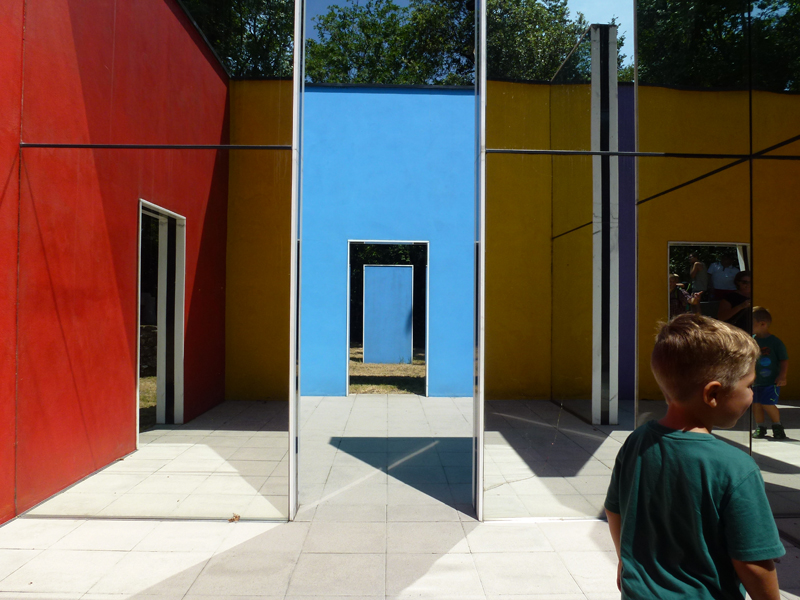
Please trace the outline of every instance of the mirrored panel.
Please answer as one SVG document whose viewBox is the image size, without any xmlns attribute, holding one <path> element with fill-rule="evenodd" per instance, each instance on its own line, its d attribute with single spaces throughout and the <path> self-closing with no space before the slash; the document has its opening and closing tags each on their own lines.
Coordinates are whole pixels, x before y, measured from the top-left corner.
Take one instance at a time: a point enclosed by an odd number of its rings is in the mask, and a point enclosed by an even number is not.
<svg viewBox="0 0 800 600">
<path fill-rule="evenodd" d="M 639 150 L 646 152 L 667 152 L 725 154 L 745 154 L 749 153 L 748 23 L 750 4 L 743 0 L 713 0 L 698 2 L 636 0 L 638 36 L 639 128 Z"/>
<path fill-rule="evenodd" d="M 352 504 L 381 517 L 408 504 L 450 507 L 473 515 L 473 349 L 475 294 L 475 27 L 473 2 L 316 0 L 306 2 L 302 161 L 299 447 L 299 518 L 345 511 Z"/>
<path fill-rule="evenodd" d="M 761 3 L 752 16 L 753 130 L 753 149 L 758 155 L 777 156 L 800 156 L 800 116 L 798 112 L 800 85 L 800 9 L 795 3 L 784 0 L 772 0 Z"/>
<path fill-rule="evenodd" d="M 758 366 L 755 392 L 757 397 L 753 412 L 754 436 L 752 442 L 752 455 L 761 468 L 771 505 L 776 516 L 800 514 L 800 409 L 800 391 L 796 374 L 792 369 L 791 357 L 799 342 L 800 327 L 793 315 L 791 298 L 794 282 L 792 261 L 783 260 L 796 254 L 797 237 L 789 231 L 793 226 L 796 206 L 790 199 L 800 183 L 800 165 L 797 161 L 755 160 L 753 167 L 753 224 L 754 270 L 758 275 L 753 282 L 753 302 L 760 310 L 753 312 L 753 326 L 757 341 L 762 350 Z M 765 430 L 758 431 L 760 424 Z"/>
<path fill-rule="evenodd" d="M 638 424 L 660 419 L 666 414 L 667 407 L 650 367 L 650 358 L 659 324 L 687 311 L 726 321 L 751 332 L 752 290 L 759 275 L 753 268 L 750 241 L 750 179 L 748 165 L 733 162 L 719 167 L 714 161 L 697 159 L 639 158 L 639 182 L 638 243 L 639 377 Z M 748 412 L 730 430 L 715 429 L 714 434 L 749 453 L 750 445 L 750 417 Z"/>
<path fill-rule="evenodd" d="M 291 190 L 293 1 L 257 2 L 244 6 L 231 2 L 122 1 L 110 5 L 63 2 L 31 7 L 26 13 L 24 83 L 21 164 L 25 180 L 20 192 L 20 346 L 30 349 L 20 354 L 17 436 L 20 512 L 71 486 L 33 509 L 36 515 L 135 518 L 287 519 L 288 515 L 288 327 L 283 316 L 288 315 Z M 54 30 L 52 18 L 67 25 Z"/>
<path fill-rule="evenodd" d="M 633 295 L 635 239 L 633 228 L 633 172 L 617 165 L 621 193 L 617 207 L 620 225 L 616 232 L 619 287 L 611 299 L 611 290 L 601 284 L 610 259 L 594 241 L 609 234 L 601 219 L 593 219 L 595 179 L 602 174 L 589 156 L 530 156 L 490 154 L 487 165 L 486 260 L 486 352 L 484 517 L 488 520 L 513 517 L 596 517 L 600 514 L 616 451 L 633 424 L 633 344 L 635 324 Z M 603 311 L 604 302 L 616 309 Z"/>
<path fill-rule="evenodd" d="M 489 5 L 486 208 L 486 294 L 484 518 L 535 517 L 598 517 L 601 510 L 621 432 L 633 426 L 634 378 L 633 365 L 635 230 L 634 226 L 635 174 L 633 160 L 613 155 L 618 150 L 635 150 L 632 56 L 624 42 L 633 32 L 633 2 L 625 15 L 613 14 L 610 8 L 579 2 L 556 6 L 529 2 L 522 8 L 500 2 Z M 510 41 L 515 26 L 540 30 L 527 38 L 528 47 Z M 597 155 L 571 156 L 558 153 L 566 151 L 596 151 Z M 520 56 L 516 63 L 492 59 L 497 57 Z M 536 70 L 536 75 L 520 75 L 520 66 Z M 525 20 L 526 12 L 539 12 L 539 20 Z"/>
</svg>

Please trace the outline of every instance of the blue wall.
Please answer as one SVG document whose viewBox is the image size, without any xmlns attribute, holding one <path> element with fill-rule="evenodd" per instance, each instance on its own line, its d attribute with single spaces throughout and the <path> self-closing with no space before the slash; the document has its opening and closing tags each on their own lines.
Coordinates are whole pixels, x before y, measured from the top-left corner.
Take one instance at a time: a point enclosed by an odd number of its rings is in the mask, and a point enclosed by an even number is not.
<svg viewBox="0 0 800 600">
<path fill-rule="evenodd" d="M 413 302 L 413 266 L 375 266 L 365 265 L 363 275 L 363 363 L 412 364 Z"/>
<path fill-rule="evenodd" d="M 430 89 L 330 87 L 307 87 L 304 103 L 301 318 L 301 391 L 303 395 L 346 395 L 347 353 L 347 264 L 348 240 L 387 241 L 429 241 L 429 290 L 428 391 L 430 396 L 471 396 L 473 371 L 474 232 L 474 97 L 471 91 Z"/>
</svg>

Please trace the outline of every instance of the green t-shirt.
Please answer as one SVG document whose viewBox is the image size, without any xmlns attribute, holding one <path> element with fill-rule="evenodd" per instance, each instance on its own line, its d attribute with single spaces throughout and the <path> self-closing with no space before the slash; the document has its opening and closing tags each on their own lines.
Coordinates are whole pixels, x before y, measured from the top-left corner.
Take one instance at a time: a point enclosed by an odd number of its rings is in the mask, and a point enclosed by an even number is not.
<svg viewBox="0 0 800 600">
<path fill-rule="evenodd" d="M 780 370 L 780 361 L 789 359 L 786 348 L 782 341 L 774 335 L 770 335 L 763 338 L 753 336 L 761 349 L 761 355 L 757 363 L 755 386 L 763 386 L 774 385 Z"/>
<path fill-rule="evenodd" d="M 743 561 L 768 560 L 785 554 L 767 499 L 763 480 L 757 465 L 746 453 L 708 434 L 672 430 L 652 421 L 636 429 L 625 442 L 617 457 L 605 503 L 607 510 L 621 515 L 622 599 L 743 599 L 744 591 L 732 565 L 731 558 Z"/>
</svg>

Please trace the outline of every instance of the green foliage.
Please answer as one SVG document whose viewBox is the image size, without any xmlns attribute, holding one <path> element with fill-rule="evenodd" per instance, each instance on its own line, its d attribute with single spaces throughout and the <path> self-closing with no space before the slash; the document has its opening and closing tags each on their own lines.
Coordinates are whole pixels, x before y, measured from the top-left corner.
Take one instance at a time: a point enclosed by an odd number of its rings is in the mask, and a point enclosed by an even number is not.
<svg viewBox="0 0 800 600">
<path fill-rule="evenodd" d="M 637 0 L 637 15 L 639 34 L 639 76 L 642 83 L 685 86 L 700 88 L 747 88 L 751 75 L 754 87 L 774 91 L 797 90 L 800 82 L 800 2 L 796 0 L 763 0 L 753 3 L 737 0 Z M 753 57 L 752 72 L 748 61 L 749 55 Z"/>
<path fill-rule="evenodd" d="M 320 83 L 442 84 L 469 85 L 474 82 L 475 56 L 474 0 L 411 0 L 409 7 L 400 7 L 391 0 L 368 0 L 364 3 L 348 0 L 345 4 L 331 7 L 327 14 L 319 16 L 315 25 L 318 40 L 307 40 L 306 71 L 309 81 Z M 490 0 L 487 8 L 488 46 L 488 77 L 496 79 L 531 80 L 550 80 L 588 26 L 581 13 L 571 19 L 566 0 Z M 574 66 L 586 72 L 585 55 L 584 62 Z"/>
<path fill-rule="evenodd" d="M 293 67 L 294 0 L 183 0 L 185 6 L 222 60 L 232 77 L 253 79 L 270 78 L 292 78 Z"/>
<path fill-rule="evenodd" d="M 566 0 L 490 0 L 487 5 L 487 74 L 490 79 L 534 80 L 548 81 L 553 78 L 561 65 L 589 25 L 580 12 L 575 19 L 571 18 Z M 585 62 L 587 55 L 583 46 L 566 67 L 572 72 L 563 72 L 564 80 L 572 81 L 580 74 L 586 74 Z"/>
</svg>

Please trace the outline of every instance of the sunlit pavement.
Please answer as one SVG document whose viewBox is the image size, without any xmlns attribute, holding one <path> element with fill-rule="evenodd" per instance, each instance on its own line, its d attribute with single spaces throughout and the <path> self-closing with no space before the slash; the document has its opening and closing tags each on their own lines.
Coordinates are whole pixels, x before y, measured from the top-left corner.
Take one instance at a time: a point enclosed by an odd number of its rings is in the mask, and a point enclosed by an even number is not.
<svg viewBox="0 0 800 600">
<path fill-rule="evenodd" d="M 523 520 L 477 523 L 472 515 L 469 490 L 471 451 L 471 399 L 425 399 L 379 395 L 342 398 L 304 398 L 301 402 L 300 512 L 295 523 L 207 520 L 152 517 L 141 519 L 45 517 L 32 512 L 0 527 L 0 598 L 171 599 L 232 598 L 292 599 L 329 598 L 389 599 L 602 600 L 620 597 L 615 585 L 616 558 L 606 524 L 596 518 L 608 466 L 626 433 L 625 428 L 592 427 L 551 404 L 493 404 L 487 434 L 487 464 L 494 464 L 506 483 L 499 486 L 543 516 Z M 784 598 L 800 599 L 800 551 L 790 544 L 778 567 Z M 781 528 L 795 539 L 800 538 L 800 519 L 781 519 Z M 253 447 L 271 448 L 257 432 L 271 429 L 250 421 Z M 219 432 L 233 429 L 233 422 L 217 415 L 207 424 Z M 487 492 L 486 511 L 511 508 Z M 570 485 L 575 489 L 565 496 L 554 487 Z"/>
<path fill-rule="evenodd" d="M 619 598 L 615 588 L 615 557 L 605 523 L 597 521 L 503 522 L 479 524 L 451 509 L 429 505 L 414 513 L 392 514 L 353 505 L 334 511 L 315 511 L 310 520 L 288 523 L 132 520 L 19 518 L 0 528 L 0 598 L 169 599 L 190 598 L 378 598 L 592 600 Z M 784 598 L 796 599 L 800 593 L 800 552 L 792 545 L 778 567 Z"/>
</svg>

